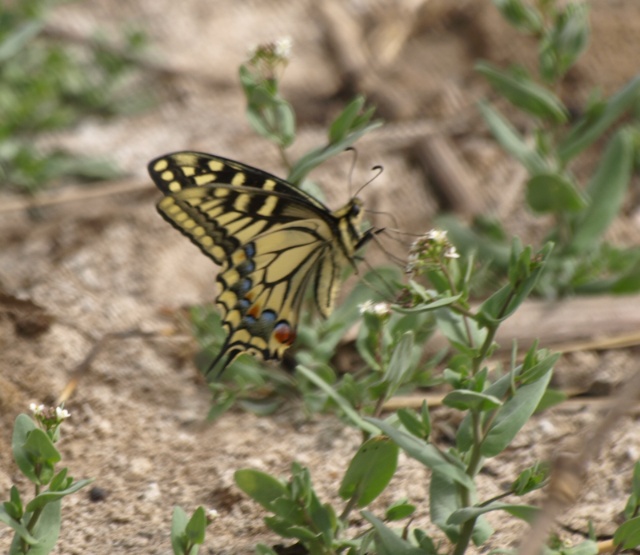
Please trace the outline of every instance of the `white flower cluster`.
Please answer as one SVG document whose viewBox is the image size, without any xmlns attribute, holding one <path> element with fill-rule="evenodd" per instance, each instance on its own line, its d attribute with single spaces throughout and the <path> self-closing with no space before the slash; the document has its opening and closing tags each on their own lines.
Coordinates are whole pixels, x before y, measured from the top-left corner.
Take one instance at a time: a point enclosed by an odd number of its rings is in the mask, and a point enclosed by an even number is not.
<svg viewBox="0 0 640 555">
<path fill-rule="evenodd" d="M 47 407 L 43 404 L 30 403 L 29 408 L 35 417 L 46 418 L 50 418 L 53 416 L 52 412 L 56 413 L 55 414 L 55 419 L 59 422 L 69 418 L 71 416 L 68 410 L 65 409 L 60 406 L 55 407 L 55 411 L 53 411 Z"/>
<path fill-rule="evenodd" d="M 410 273 L 416 270 L 421 265 L 437 264 L 442 258 L 451 259 L 459 258 L 459 254 L 456 249 L 447 238 L 447 230 L 432 229 L 414 241 L 411 246 L 407 263 L 406 272 Z"/>
<path fill-rule="evenodd" d="M 35 403 L 30 403 L 29 408 L 34 415 L 35 416 L 39 416 L 43 415 L 45 408 L 46 408 L 44 404 L 40 404 L 38 405 Z"/>
<path fill-rule="evenodd" d="M 276 40 L 274 46 L 274 51 L 275 55 L 283 59 L 289 60 L 290 59 L 293 43 L 291 37 L 283 37 Z"/>
<path fill-rule="evenodd" d="M 372 300 L 368 300 L 358 306 L 360 314 L 364 314 L 366 313 L 373 314 L 377 316 L 387 316 L 390 312 L 390 305 L 385 302 L 377 302 L 375 304 Z"/>
</svg>

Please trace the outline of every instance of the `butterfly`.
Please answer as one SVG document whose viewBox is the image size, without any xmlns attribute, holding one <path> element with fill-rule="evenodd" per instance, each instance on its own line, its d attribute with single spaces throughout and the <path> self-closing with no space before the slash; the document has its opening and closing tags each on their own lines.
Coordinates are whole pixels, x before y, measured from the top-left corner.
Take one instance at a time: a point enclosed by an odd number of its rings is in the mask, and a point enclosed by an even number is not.
<svg viewBox="0 0 640 555">
<path fill-rule="evenodd" d="M 284 352 L 294 343 L 305 291 L 312 287 L 316 307 L 324 318 L 331 314 L 338 289 L 341 271 L 347 265 L 355 266 L 355 254 L 379 231 L 372 228 L 362 232 L 363 206 L 361 200 L 354 198 L 341 208 L 333 212 L 316 199 L 276 176 L 236 161 L 205 153 L 182 151 L 161 156 L 149 162 L 148 171 L 155 184 L 165 195 L 157 204 L 158 211 L 168 222 L 184 234 L 221 268 L 217 278 L 219 292 L 216 301 L 222 313 L 222 324 L 228 336 L 206 373 L 208 380 L 214 377 L 213 369 L 220 366 L 216 379 L 238 355 L 249 353 L 265 360 L 282 359 Z"/>
</svg>

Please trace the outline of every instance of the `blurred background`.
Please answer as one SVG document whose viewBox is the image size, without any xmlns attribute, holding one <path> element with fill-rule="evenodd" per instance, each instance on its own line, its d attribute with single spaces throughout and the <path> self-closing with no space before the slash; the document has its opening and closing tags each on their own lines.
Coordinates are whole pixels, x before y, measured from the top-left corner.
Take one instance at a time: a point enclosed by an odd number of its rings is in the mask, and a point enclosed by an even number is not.
<svg viewBox="0 0 640 555">
<path fill-rule="evenodd" d="M 289 154 L 294 159 L 325 142 L 328 123 L 358 94 L 364 94 L 386 125 L 361 139 L 354 173 L 352 155 L 337 156 L 310 175 L 322 188 L 331 209 L 342 206 L 378 165 L 385 169 L 362 193 L 368 208 L 390 213 L 404 233 L 421 233 L 431 228 L 435 215 L 450 211 L 463 221 L 489 213 L 526 242 L 541 239 L 541 223 L 523 207 L 524 170 L 495 143 L 477 109 L 478 99 L 493 99 L 523 133 L 530 123 L 496 95 L 473 67 L 481 58 L 503 67 L 515 62 L 534 69 L 538 58 L 531 39 L 509 26 L 489 0 L 334 0 L 289 2 L 284 0 L 97 0 L 85 1 L 5 0 L 0 7 L 0 418 L 0 498 L 5 498 L 13 479 L 9 446 L 13 419 L 31 402 L 56 401 L 92 349 L 107 334 L 135 329 L 160 335 L 176 327 L 175 310 L 214 299 L 215 266 L 154 213 L 159 194 L 146 174 L 147 161 L 171 150 L 197 150 L 225 156 L 285 176 L 277 149 L 251 130 L 237 71 L 253 47 L 287 37 L 292 41 L 291 59 L 281 79 L 281 93 L 295 108 L 298 134 Z M 330 421 L 290 422 L 286 415 L 267 421 L 240 412 L 204 431 L 195 426 L 208 411 L 207 391 L 191 364 L 192 340 L 186 334 L 160 342 L 136 338 L 105 344 L 66 406 L 75 414 L 64 450 L 76 476 L 95 476 L 109 491 L 108 503 L 96 504 L 84 497 L 73 503 L 57 553 L 166 553 L 168 544 L 168 508 L 177 503 L 211 505 L 230 517 L 218 529 L 219 553 L 250 553 L 256 538 L 265 539 L 258 511 L 232 489 L 232 471 L 250 458 L 259 467 L 286 470 L 291 451 L 300 452 L 310 465 L 340 466 L 340 460 L 327 462 L 312 436 L 317 432 L 328 442 L 349 443 Z M 581 114 L 594 87 L 607 97 L 635 76 L 639 68 L 640 6 L 636 0 L 592 0 L 591 7 L 592 45 L 555 91 L 574 114 Z M 633 186 L 624 212 L 609 231 L 608 238 L 621 244 L 638 244 L 637 188 Z M 589 175 L 601 144 L 577 161 L 575 174 Z M 10 539 L 7 529 L 0 528 L 0 550 Z M 303 432 L 293 449 L 286 434 Z M 388 261 L 384 251 L 370 255 Z"/>
</svg>

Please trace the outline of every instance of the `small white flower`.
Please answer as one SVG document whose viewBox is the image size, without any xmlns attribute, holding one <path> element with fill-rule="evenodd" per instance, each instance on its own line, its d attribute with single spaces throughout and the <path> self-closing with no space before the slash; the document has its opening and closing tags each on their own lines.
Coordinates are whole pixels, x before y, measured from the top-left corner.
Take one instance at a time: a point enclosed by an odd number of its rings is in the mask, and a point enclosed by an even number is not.
<svg viewBox="0 0 640 555">
<path fill-rule="evenodd" d="M 40 404 L 38 405 L 35 403 L 31 403 L 29 406 L 30 410 L 33 412 L 34 416 L 38 416 L 42 415 L 45 409 L 45 408 L 44 404 Z"/>
<path fill-rule="evenodd" d="M 440 242 L 438 243 L 446 241 L 447 234 L 446 230 L 433 229 L 426 233 L 427 238 L 433 241 Z"/>
<path fill-rule="evenodd" d="M 70 412 L 63 408 L 59 406 L 57 407 L 56 408 L 56 417 L 58 421 L 61 421 L 70 418 Z"/>
<path fill-rule="evenodd" d="M 219 517 L 219 513 L 217 510 L 213 509 L 207 509 L 206 514 L 206 518 L 208 522 L 211 522 Z"/>
<path fill-rule="evenodd" d="M 390 307 L 388 303 L 383 302 L 379 302 L 375 303 L 369 300 L 364 303 L 360 304 L 359 307 L 360 314 L 368 313 L 373 314 L 377 316 L 387 316 L 390 312 Z"/>
<path fill-rule="evenodd" d="M 451 246 L 445 251 L 444 256 L 446 258 L 452 259 L 459 258 L 460 256 L 455 247 Z"/>
<path fill-rule="evenodd" d="M 284 59 L 290 59 L 291 52 L 292 48 L 292 39 L 289 37 L 283 37 L 275 41 L 274 53 L 277 56 Z"/>
</svg>

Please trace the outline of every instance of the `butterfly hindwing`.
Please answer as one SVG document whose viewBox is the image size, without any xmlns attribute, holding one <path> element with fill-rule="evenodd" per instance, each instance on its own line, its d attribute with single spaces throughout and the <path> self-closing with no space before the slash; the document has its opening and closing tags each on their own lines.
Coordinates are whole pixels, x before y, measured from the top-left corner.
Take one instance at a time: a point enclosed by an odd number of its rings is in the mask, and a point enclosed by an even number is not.
<svg viewBox="0 0 640 555">
<path fill-rule="evenodd" d="M 326 317 L 330 314 L 338 286 L 339 270 L 352 260 L 354 252 L 368 237 L 359 232 L 360 205 L 356 198 L 334 214 L 316 200 L 281 179 L 260 170 L 216 156 L 192 152 L 179 152 L 158 158 L 149 164 L 149 174 L 165 196 L 158 204 L 158 210 L 165 219 L 187 236 L 222 268 L 218 276 L 219 294 L 216 301 L 220 307 L 227 338 L 209 372 L 221 361 L 220 373 L 239 353 L 248 352 L 264 359 L 280 359 L 295 338 L 304 292 L 312 285 L 318 310 Z"/>
<path fill-rule="evenodd" d="M 318 220 L 304 220 L 304 228 L 297 221 L 276 227 L 255 238 L 242 252 L 256 253 L 253 257 L 239 263 L 244 257 L 235 253 L 231 258 L 231 264 L 223 269 L 218 278 L 221 293 L 217 300 L 223 314 L 224 324 L 229 337 L 217 359 L 226 357 L 231 360 L 239 353 L 249 351 L 265 359 L 281 359 L 284 352 L 295 340 L 301 306 L 308 286 L 316 280 L 321 268 L 326 266 L 335 267 L 328 243 L 315 233 L 306 229 L 322 228 L 324 224 Z"/>
</svg>

